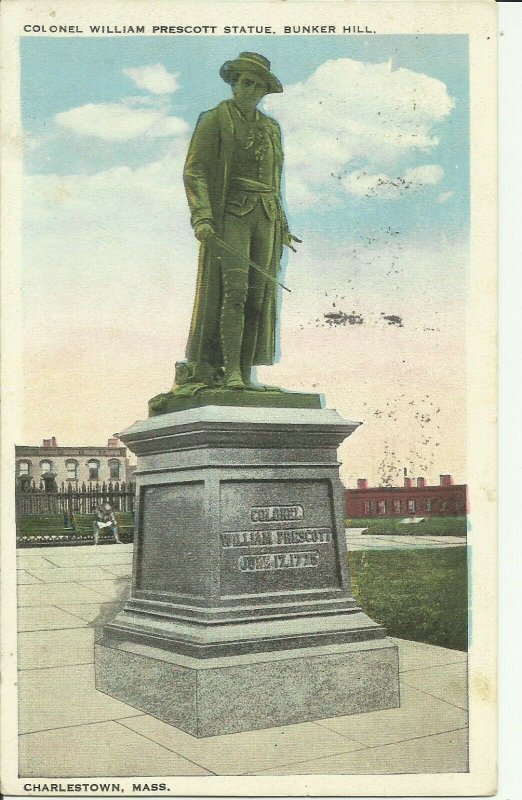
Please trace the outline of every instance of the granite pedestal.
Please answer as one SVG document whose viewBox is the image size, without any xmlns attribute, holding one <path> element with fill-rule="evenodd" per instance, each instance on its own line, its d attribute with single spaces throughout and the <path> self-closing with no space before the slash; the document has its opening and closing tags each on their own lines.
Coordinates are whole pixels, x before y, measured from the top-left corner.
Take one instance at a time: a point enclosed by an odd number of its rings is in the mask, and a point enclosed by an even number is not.
<svg viewBox="0 0 522 800">
<path fill-rule="evenodd" d="M 381 627 L 363 613 L 350 592 L 344 525 L 344 492 L 338 476 L 337 446 L 358 427 L 331 410 L 205 406 L 139 421 L 119 436 L 138 457 L 138 503 L 131 598 L 120 613 L 104 628 L 103 638 L 96 646 L 96 687 L 193 735 L 200 737 L 394 707 L 399 704 L 397 649 Z"/>
</svg>

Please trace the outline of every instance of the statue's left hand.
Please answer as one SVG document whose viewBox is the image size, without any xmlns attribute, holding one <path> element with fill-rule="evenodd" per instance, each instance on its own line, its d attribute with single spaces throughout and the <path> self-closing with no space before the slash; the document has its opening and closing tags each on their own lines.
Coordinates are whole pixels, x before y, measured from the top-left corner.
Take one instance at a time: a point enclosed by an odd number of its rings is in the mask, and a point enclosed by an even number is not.
<svg viewBox="0 0 522 800">
<path fill-rule="evenodd" d="M 283 237 L 283 244 L 288 247 L 294 252 L 297 252 L 296 248 L 292 244 L 292 240 L 298 243 L 302 243 L 302 240 L 292 234 L 288 230 Z"/>
</svg>

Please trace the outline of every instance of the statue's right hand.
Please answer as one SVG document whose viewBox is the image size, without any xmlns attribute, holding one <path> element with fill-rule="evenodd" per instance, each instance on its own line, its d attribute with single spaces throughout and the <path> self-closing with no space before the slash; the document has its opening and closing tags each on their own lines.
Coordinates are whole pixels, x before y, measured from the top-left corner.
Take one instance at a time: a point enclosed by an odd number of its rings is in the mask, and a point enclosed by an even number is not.
<svg viewBox="0 0 522 800">
<path fill-rule="evenodd" d="M 203 222 L 198 224 L 195 228 L 195 236 L 200 242 L 204 242 L 210 236 L 215 235 L 216 232 L 211 224 L 206 222 Z"/>
</svg>

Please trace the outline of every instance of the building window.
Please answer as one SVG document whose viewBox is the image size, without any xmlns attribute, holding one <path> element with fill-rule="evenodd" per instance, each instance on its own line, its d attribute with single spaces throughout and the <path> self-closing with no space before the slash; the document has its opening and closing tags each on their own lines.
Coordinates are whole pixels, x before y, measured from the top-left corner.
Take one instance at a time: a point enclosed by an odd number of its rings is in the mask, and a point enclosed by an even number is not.
<svg viewBox="0 0 522 800">
<path fill-rule="evenodd" d="M 44 460 L 40 462 L 40 466 L 42 475 L 48 472 L 52 472 L 52 462 L 48 460 Z"/>
<path fill-rule="evenodd" d="M 411 499 L 407 501 L 408 512 L 411 514 L 416 512 L 416 501 L 412 499 Z"/>
<path fill-rule="evenodd" d="M 120 480 L 120 463 L 117 459 L 112 459 L 108 461 L 109 465 L 109 474 L 110 480 Z"/>
<path fill-rule="evenodd" d="M 379 500 L 378 503 L 378 513 L 383 515 L 386 514 L 387 510 L 387 504 L 385 500 Z"/>
<path fill-rule="evenodd" d="M 67 479 L 70 480 L 78 480 L 78 462 L 70 460 L 66 462 Z"/>
<path fill-rule="evenodd" d="M 393 512 L 396 513 L 400 514 L 402 511 L 402 504 L 401 500 L 397 499 L 396 499 L 394 500 L 393 501 Z"/>
<path fill-rule="evenodd" d="M 445 500 L 439 500 L 439 511 L 441 512 L 445 512 L 447 507 L 447 504 Z"/>
<path fill-rule="evenodd" d="M 426 499 L 424 502 L 424 508 L 425 512 L 431 512 L 432 508 L 432 504 L 431 499 Z"/>
<path fill-rule="evenodd" d="M 375 502 L 372 500 L 370 500 L 369 503 L 369 513 L 374 513 L 375 509 Z"/>
<path fill-rule="evenodd" d="M 28 461 L 20 461 L 18 465 L 18 475 L 21 476 L 28 476 L 30 475 L 30 471 L 31 463 Z"/>
<path fill-rule="evenodd" d="M 368 516 L 370 509 L 369 501 L 364 501 L 363 504 L 363 514 Z"/>
<path fill-rule="evenodd" d="M 100 462 L 94 459 L 87 462 L 89 478 L 90 481 L 98 481 L 99 479 Z"/>
</svg>

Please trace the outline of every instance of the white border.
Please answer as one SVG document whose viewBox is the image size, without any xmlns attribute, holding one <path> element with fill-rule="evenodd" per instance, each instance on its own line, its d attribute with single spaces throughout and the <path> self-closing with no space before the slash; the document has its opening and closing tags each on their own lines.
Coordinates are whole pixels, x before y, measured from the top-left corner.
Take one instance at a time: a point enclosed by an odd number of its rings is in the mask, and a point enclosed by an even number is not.
<svg viewBox="0 0 522 800">
<path fill-rule="evenodd" d="M 234 24 L 262 24 L 281 15 L 288 24 L 340 21 L 363 19 L 380 33 L 470 33 L 470 61 L 472 100 L 472 313 L 483 321 L 470 340 L 470 488 L 473 506 L 473 611 L 476 625 L 470 657 L 471 709 L 471 774 L 446 775 L 356 776 L 313 775 L 294 778 L 264 776 L 252 778 L 177 778 L 170 781 L 179 794 L 207 795 L 210 788 L 217 795 L 346 795 L 349 787 L 352 796 L 386 796 L 409 793 L 413 796 L 484 793 L 494 791 L 496 702 L 495 693 L 496 590 L 495 521 L 496 448 L 495 443 L 496 382 L 495 298 L 496 226 L 494 203 L 496 178 L 495 53 L 495 6 L 487 0 L 447 0 L 427 2 L 321 2 L 320 7 L 311 2 L 230 2 L 211 5 L 202 2 L 182 3 L 165 0 L 159 4 L 137 2 L 99 2 L 95 0 L 28 3 L 24 0 L 4 0 L 2 13 L 3 59 L 3 104 L 10 112 L 3 125 L 3 230 L 8 234 L 3 245 L 4 283 L 3 291 L 4 313 L 4 434 L 2 454 L 3 485 L 3 587 L 11 602 L 4 603 L 2 613 L 6 621 L 3 652 L 4 692 L 2 707 L 4 768 L 4 788 L 15 792 L 25 779 L 15 779 L 14 718 L 15 644 L 14 577 L 12 476 L 19 393 L 11 389 L 18 361 L 16 352 L 6 355 L 6 344 L 17 347 L 21 340 L 13 337 L 19 313 L 19 303 L 13 300 L 14 266 L 20 263 L 14 231 L 19 214 L 16 163 L 20 140 L 15 113 L 17 64 L 12 37 L 20 30 L 19 20 L 28 12 L 32 22 L 48 21 L 50 11 L 56 12 L 55 20 L 103 16 L 104 24 L 132 23 L 139 11 L 140 23 L 174 17 L 178 23 L 200 21 L 223 24 L 225 11 L 234 14 Z"/>
</svg>

